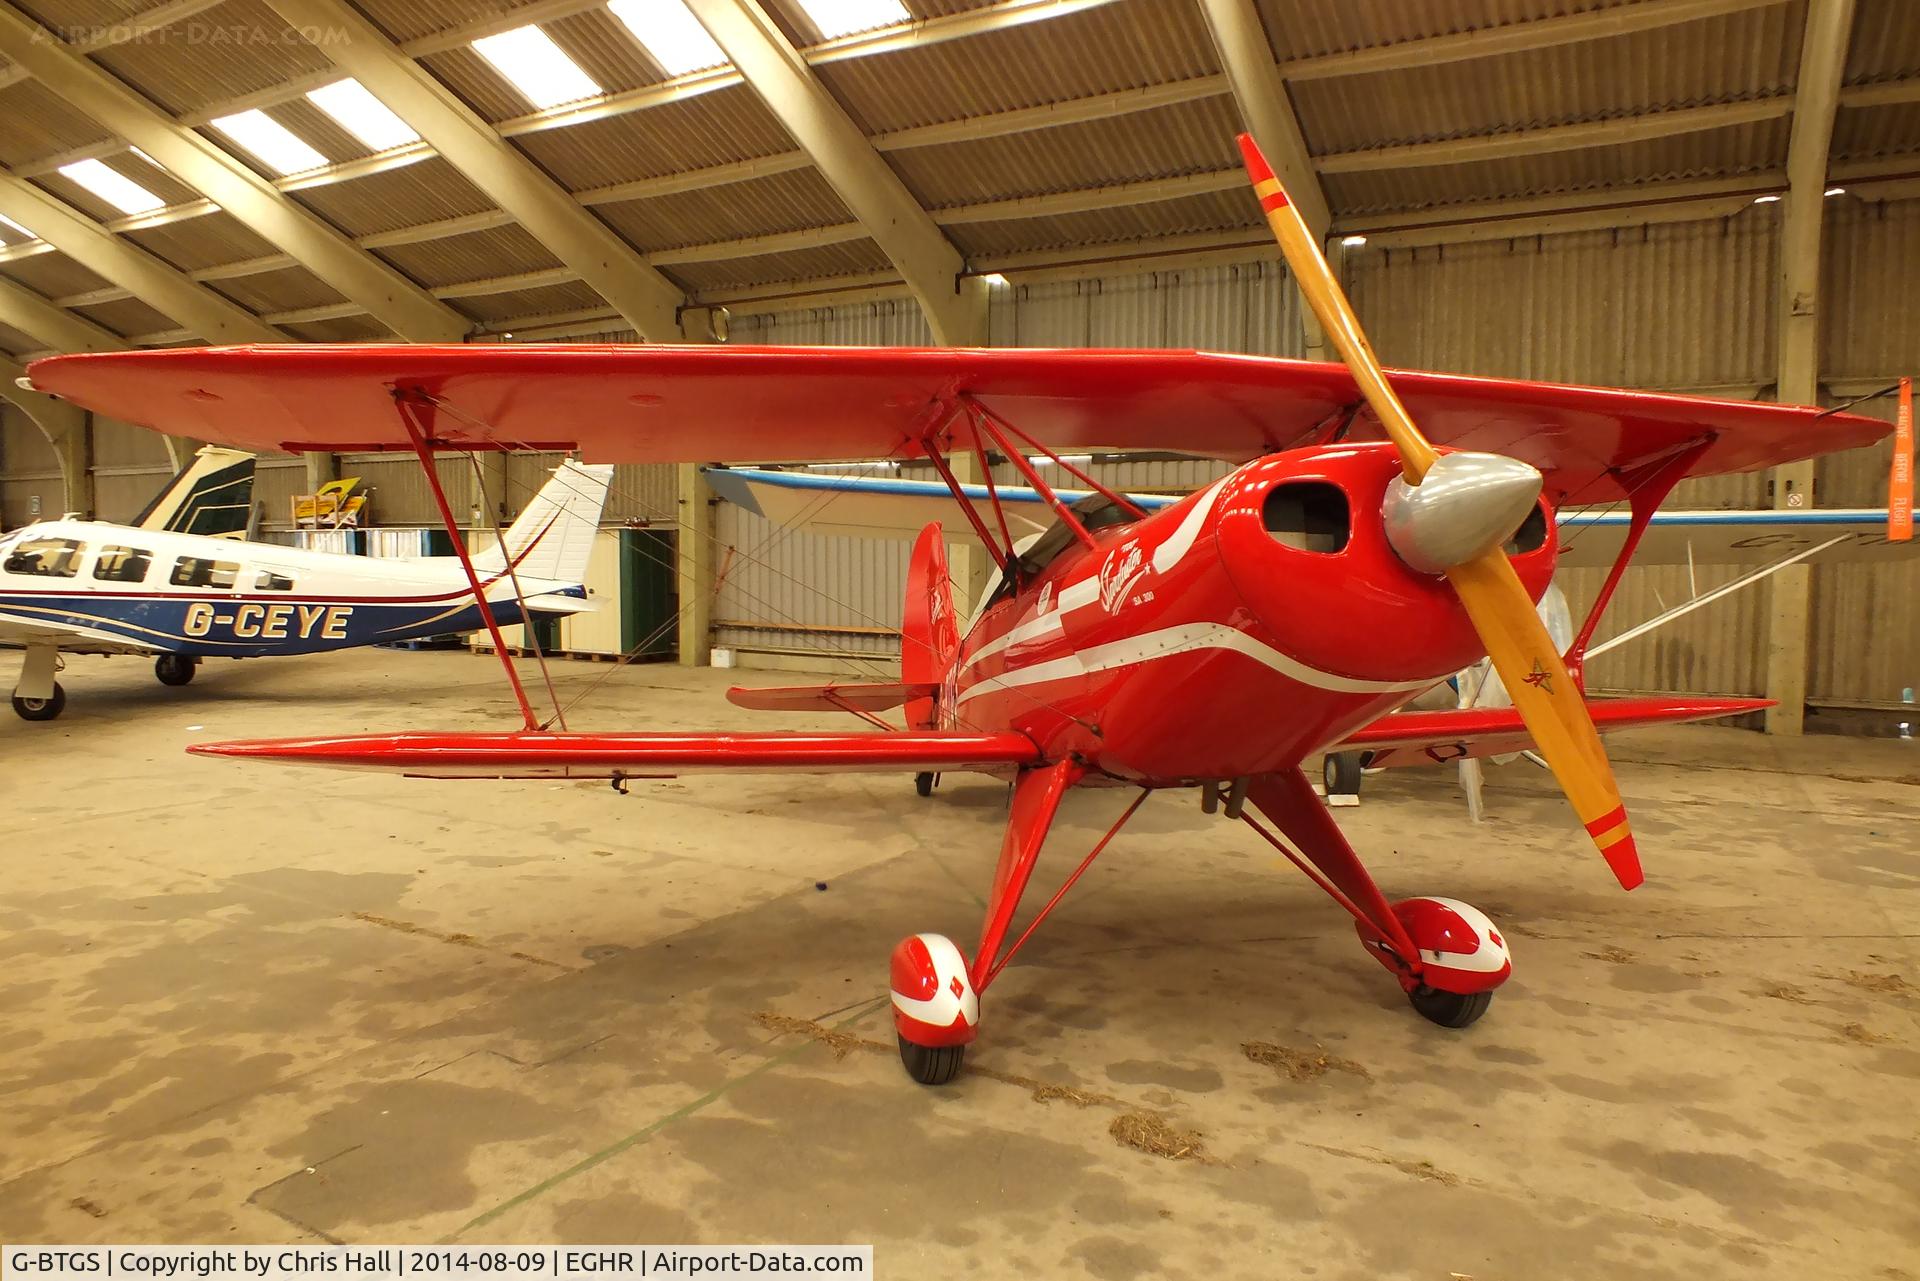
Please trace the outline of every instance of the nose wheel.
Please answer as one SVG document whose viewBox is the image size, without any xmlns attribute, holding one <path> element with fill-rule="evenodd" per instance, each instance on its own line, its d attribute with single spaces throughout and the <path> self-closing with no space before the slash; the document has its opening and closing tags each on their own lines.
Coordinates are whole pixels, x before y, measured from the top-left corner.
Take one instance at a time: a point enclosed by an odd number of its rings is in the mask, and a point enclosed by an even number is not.
<svg viewBox="0 0 1920 1281">
<path fill-rule="evenodd" d="M 964 1057 L 965 1045 L 937 1046 L 919 1045 L 907 1039 L 904 1034 L 897 1037 L 901 1059 L 908 1075 L 917 1082 L 924 1085 L 935 1086 L 948 1084 L 958 1075 Z"/>
<path fill-rule="evenodd" d="M 17 715 L 24 720 L 32 722 L 50 721 L 59 716 L 64 708 L 66 700 L 64 689 L 57 682 L 52 685 L 51 696 L 44 698 L 26 698 L 17 694 L 12 697 L 12 705 Z"/>
<path fill-rule="evenodd" d="M 1456 1029 L 1465 1028 L 1478 1020 L 1489 1008 L 1493 993 L 1489 990 L 1463 994 L 1433 988 L 1420 984 L 1408 992 L 1408 998 L 1414 1009 L 1425 1018 L 1439 1026 Z"/>
</svg>

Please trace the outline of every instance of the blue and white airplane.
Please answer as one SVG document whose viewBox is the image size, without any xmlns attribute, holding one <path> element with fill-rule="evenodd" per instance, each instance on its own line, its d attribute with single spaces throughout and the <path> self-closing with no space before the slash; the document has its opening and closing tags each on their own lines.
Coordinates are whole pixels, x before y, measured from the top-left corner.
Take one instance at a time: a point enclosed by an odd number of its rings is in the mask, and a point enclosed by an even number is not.
<svg viewBox="0 0 1920 1281">
<path fill-rule="evenodd" d="M 257 542 L 67 518 L 31 524 L 0 539 L 0 646 L 25 649 L 25 661 L 11 702 L 26 721 L 48 721 L 61 714 L 66 696 L 55 678 L 64 654 L 133 654 L 153 657 L 157 679 L 173 687 L 190 683 L 202 658 L 297 655 L 476 630 L 485 625 L 458 557 L 374 558 L 319 552 Z M 522 608 L 536 615 L 571 614 L 591 609 L 583 582 L 613 468 L 564 462 L 505 533 L 500 545 L 472 555 L 473 567 L 502 623 L 522 622 Z"/>
</svg>

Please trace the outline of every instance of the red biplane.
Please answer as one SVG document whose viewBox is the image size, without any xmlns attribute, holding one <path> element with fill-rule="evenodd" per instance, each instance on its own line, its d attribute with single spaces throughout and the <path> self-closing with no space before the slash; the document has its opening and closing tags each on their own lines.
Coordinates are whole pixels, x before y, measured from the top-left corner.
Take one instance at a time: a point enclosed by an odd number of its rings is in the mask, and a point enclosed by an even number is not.
<svg viewBox="0 0 1920 1281">
<path fill-rule="evenodd" d="M 941 527 L 923 530 L 910 563 L 898 682 L 732 691 L 748 708 L 849 710 L 876 727 L 851 733 L 558 733 L 542 730 L 508 662 L 526 728 L 503 733 L 417 733 L 209 744 L 198 753 L 457 777 L 647 778 L 716 770 L 901 772 L 979 771 L 1012 780 L 1010 814 L 982 931 L 971 957 L 937 933 L 909 937 L 891 955 L 892 1002 L 904 1064 L 923 1083 L 951 1080 L 978 1028 L 979 996 L 1153 789 L 1189 788 L 1272 843 L 1354 918 L 1360 940 L 1429 1020 L 1459 1028 L 1479 1017 L 1512 968 L 1503 934 L 1477 909 L 1443 897 L 1389 901 L 1314 794 L 1301 763 L 1320 751 L 1365 749 L 1375 764 L 1441 761 L 1537 746 L 1622 886 L 1642 881 L 1635 843 L 1596 730 L 1727 716 L 1767 705 L 1754 699 L 1647 698 L 1585 703 L 1579 661 L 1648 517 L 1682 477 L 1765 467 L 1877 441 L 1885 423 L 1811 409 L 1381 369 L 1316 246 L 1250 142 L 1242 140 L 1256 187 L 1293 271 L 1345 365 L 1181 352 L 510 346 L 184 349 L 47 358 L 30 369 L 36 388 L 159 430 L 262 450 L 415 450 L 452 526 L 432 465 L 433 450 L 575 449 L 594 462 L 929 459 L 1000 570 L 996 584 L 964 625 L 954 606 Z M 1571 649 L 1558 654 L 1533 610 L 1556 564 L 1555 506 L 1619 502 L 1636 517 L 1620 558 Z M 1091 447 L 1175 449 L 1244 464 L 1205 490 L 1150 516 L 1058 456 Z M 1073 786 L 1137 787 L 1138 795 L 1012 944 L 1009 930 L 1062 797 Z M 1417 692 L 1489 654 L 1516 698 L 1513 709 L 1394 713 Z M 1058 523 L 1036 539 L 1011 538 L 988 463 L 1001 457 L 1053 505 Z M 1055 461 L 1095 493 L 1069 506 L 1037 474 L 1029 450 Z M 988 484 L 986 501 L 969 499 L 950 464 L 971 454 Z"/>
</svg>

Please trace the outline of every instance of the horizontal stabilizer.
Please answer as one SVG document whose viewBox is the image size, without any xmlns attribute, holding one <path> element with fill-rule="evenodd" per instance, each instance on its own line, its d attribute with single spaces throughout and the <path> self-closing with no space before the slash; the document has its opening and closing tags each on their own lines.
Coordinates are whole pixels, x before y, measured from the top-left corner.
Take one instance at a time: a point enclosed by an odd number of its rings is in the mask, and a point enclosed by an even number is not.
<svg viewBox="0 0 1920 1281">
<path fill-rule="evenodd" d="M 853 683 L 783 687 L 732 687 L 727 692 L 728 700 L 738 706 L 755 710 L 780 711 L 839 711 L 858 710 L 880 712 L 899 707 L 914 698 L 932 697 L 938 690 L 934 683 Z"/>
<path fill-rule="evenodd" d="M 1396 713 L 1383 717 L 1326 749 L 1330 752 L 1367 750 L 1369 768 L 1431 764 L 1531 750 L 1535 744 L 1516 710 L 1509 707 Z M 1655 725 L 1700 721 L 1758 711 L 1773 705 L 1772 700 L 1734 697 L 1714 698 L 1674 696 L 1591 700 L 1587 706 L 1597 729 L 1603 733 Z"/>
<path fill-rule="evenodd" d="M 1014 731 L 980 732 L 836 733 L 418 733 L 225 742 L 189 747 L 195 754 L 401 773 L 418 777 L 461 778 L 644 778 L 708 772 L 899 773 L 1007 769 L 1039 763 L 1040 751 L 1029 737 Z"/>
<path fill-rule="evenodd" d="M 543 613 L 566 615 L 594 612 L 600 608 L 599 603 L 584 597 L 561 592 L 551 592 L 527 597 L 523 604 L 530 610 Z M 518 611 L 510 602 L 501 607 L 502 621 L 510 624 Z"/>
</svg>

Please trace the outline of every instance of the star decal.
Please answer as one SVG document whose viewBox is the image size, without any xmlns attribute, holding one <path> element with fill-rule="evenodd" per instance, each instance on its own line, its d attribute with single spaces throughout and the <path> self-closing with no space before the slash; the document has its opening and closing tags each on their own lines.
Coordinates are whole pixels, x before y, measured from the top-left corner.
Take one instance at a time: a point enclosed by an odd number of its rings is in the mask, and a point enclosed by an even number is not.
<svg viewBox="0 0 1920 1281">
<path fill-rule="evenodd" d="M 1543 666 L 1540 660 L 1535 658 L 1532 671 L 1523 678 L 1525 684 L 1537 687 L 1541 689 L 1550 696 L 1554 693 L 1551 683 L 1552 675 Z"/>
</svg>

